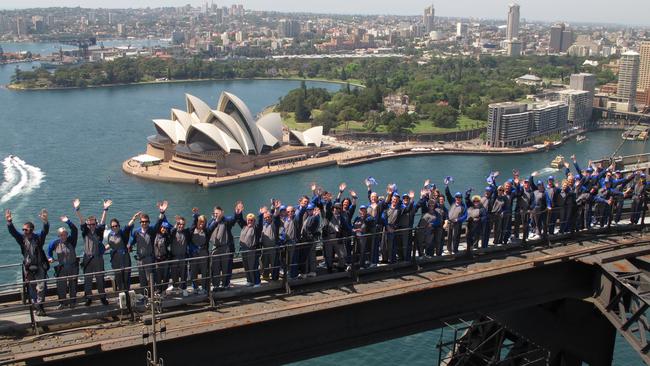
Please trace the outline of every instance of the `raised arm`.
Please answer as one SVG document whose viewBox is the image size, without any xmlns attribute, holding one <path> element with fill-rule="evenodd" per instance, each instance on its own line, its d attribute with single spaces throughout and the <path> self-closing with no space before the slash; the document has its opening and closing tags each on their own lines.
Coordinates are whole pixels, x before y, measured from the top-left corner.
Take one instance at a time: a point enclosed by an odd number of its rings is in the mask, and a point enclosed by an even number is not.
<svg viewBox="0 0 650 366">
<path fill-rule="evenodd" d="M 40 213 L 39 212 L 39 217 L 43 223 L 43 227 L 39 235 L 40 244 L 42 247 L 45 243 L 45 239 L 49 232 L 49 230 L 48 211 L 46 209 L 42 209 Z"/>
<path fill-rule="evenodd" d="M 11 211 L 7 208 L 5 211 L 5 217 L 7 224 L 8 230 L 11 236 L 22 246 L 24 239 L 23 235 L 17 231 L 14 225 L 13 224 Z"/>
<path fill-rule="evenodd" d="M 130 220 L 127 225 L 127 227 L 132 228 L 134 224 L 136 219 L 139 218 L 142 213 L 143 212 L 139 211 L 135 213 Z"/>
<path fill-rule="evenodd" d="M 109 208 L 112 204 L 112 200 L 108 199 L 109 200 L 104 200 L 103 205 L 103 209 L 101 219 L 99 224 L 101 225 L 105 225 L 106 220 L 106 216 Z"/>
<path fill-rule="evenodd" d="M 68 216 L 65 215 L 60 218 L 62 222 L 67 224 L 70 229 L 70 240 L 73 247 L 76 247 L 77 242 L 78 238 L 78 228 L 72 222 L 68 217 Z"/>
<path fill-rule="evenodd" d="M 83 225 L 85 223 L 84 218 L 80 211 L 80 202 L 79 198 L 75 198 L 73 201 L 73 207 L 75 211 L 75 215 L 78 217 L 80 224 L 81 225 Z"/>
</svg>

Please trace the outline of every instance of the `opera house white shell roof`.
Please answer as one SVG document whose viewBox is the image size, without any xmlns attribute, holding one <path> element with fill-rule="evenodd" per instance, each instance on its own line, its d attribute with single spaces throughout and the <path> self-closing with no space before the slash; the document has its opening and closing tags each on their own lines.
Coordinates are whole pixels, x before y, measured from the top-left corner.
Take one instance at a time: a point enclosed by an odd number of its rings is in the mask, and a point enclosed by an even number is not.
<svg viewBox="0 0 650 366">
<path fill-rule="evenodd" d="M 246 155 L 253 154 L 259 154 L 279 147 L 283 139 L 283 132 L 281 119 L 279 113 L 269 113 L 256 121 L 248 108 L 241 99 L 230 93 L 222 92 L 216 110 L 211 109 L 204 101 L 190 94 L 186 94 L 186 111 L 171 109 L 171 119 L 159 119 L 153 120 L 157 132 L 160 137 L 166 138 L 175 144 L 183 143 L 192 150 L 204 151 L 213 150 L 221 150 L 227 153 L 236 152 Z M 306 141 L 318 140 L 320 145 L 320 138 L 310 133 Z M 319 132 L 322 138 L 322 127 Z M 311 129 L 302 134 L 307 134 Z"/>
<path fill-rule="evenodd" d="M 306 146 L 313 146 L 320 147 L 322 143 L 323 131 L 323 126 L 316 126 L 304 131 L 299 131 L 291 130 L 291 138 L 298 141 L 301 145 Z"/>
</svg>

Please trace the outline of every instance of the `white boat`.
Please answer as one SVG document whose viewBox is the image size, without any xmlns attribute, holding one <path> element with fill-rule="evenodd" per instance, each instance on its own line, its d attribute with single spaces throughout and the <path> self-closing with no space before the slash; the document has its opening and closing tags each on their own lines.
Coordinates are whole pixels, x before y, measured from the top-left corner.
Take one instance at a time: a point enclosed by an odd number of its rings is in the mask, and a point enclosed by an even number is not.
<svg viewBox="0 0 650 366">
<path fill-rule="evenodd" d="M 389 151 L 385 151 L 380 153 L 380 155 L 388 155 L 395 154 L 395 152 L 390 150 Z"/>
<path fill-rule="evenodd" d="M 577 135 L 576 138 L 576 142 L 581 142 L 587 139 L 588 138 L 584 135 Z"/>
<path fill-rule="evenodd" d="M 417 147 L 419 148 L 412 148 L 411 151 L 414 152 L 429 152 L 432 150 L 429 148 Z"/>
</svg>

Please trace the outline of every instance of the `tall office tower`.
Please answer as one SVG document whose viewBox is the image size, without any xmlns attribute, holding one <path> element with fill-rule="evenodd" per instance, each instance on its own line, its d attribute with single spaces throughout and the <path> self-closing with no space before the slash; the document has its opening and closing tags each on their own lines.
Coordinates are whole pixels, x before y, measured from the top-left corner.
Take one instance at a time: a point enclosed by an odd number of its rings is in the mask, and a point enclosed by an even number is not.
<svg viewBox="0 0 650 366">
<path fill-rule="evenodd" d="M 509 5 L 508 13 L 507 30 L 506 39 L 511 40 L 518 37 L 519 30 L 520 14 L 520 5 L 513 3 Z"/>
<path fill-rule="evenodd" d="M 468 33 L 468 24 L 459 22 L 457 23 L 457 27 L 456 36 L 459 37 L 466 37 Z"/>
<path fill-rule="evenodd" d="M 564 29 L 562 33 L 561 52 L 566 52 L 569 48 L 574 42 L 574 37 L 573 30 L 569 29 Z"/>
<path fill-rule="evenodd" d="M 425 29 L 425 31 L 427 34 L 434 30 L 434 23 L 435 9 L 433 3 L 432 5 L 425 8 L 424 11 L 423 18 L 423 22 Z"/>
<path fill-rule="evenodd" d="M 28 36 L 27 35 L 27 25 L 24 18 L 23 17 L 20 17 L 16 18 L 16 33 L 19 38 Z"/>
<path fill-rule="evenodd" d="M 640 47 L 640 53 L 639 78 L 637 88 L 644 91 L 650 88 L 650 41 L 643 41 Z"/>
<path fill-rule="evenodd" d="M 617 96 L 628 103 L 628 111 L 634 111 L 634 108 L 636 96 L 636 92 L 639 76 L 639 72 L 640 56 L 638 52 L 629 51 L 622 54 L 619 63 L 619 71 L 617 91 Z"/>
<path fill-rule="evenodd" d="M 549 52 L 552 53 L 560 53 L 562 49 L 562 36 L 566 26 L 562 23 L 558 24 L 552 26 L 550 31 Z"/>
<path fill-rule="evenodd" d="M 517 57 L 521 56 L 522 52 L 522 42 L 520 41 L 516 38 L 514 38 L 514 39 L 506 41 L 507 43 L 507 55 L 511 57 Z"/>
<path fill-rule="evenodd" d="M 111 25 L 112 25 L 114 20 L 113 19 L 113 13 L 109 12 L 108 15 L 108 24 Z"/>
</svg>

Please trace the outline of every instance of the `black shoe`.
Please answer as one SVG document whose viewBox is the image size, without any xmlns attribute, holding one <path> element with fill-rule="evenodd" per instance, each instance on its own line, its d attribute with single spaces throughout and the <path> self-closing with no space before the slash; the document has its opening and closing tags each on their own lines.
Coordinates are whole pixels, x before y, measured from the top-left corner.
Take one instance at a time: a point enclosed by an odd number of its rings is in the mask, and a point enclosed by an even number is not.
<svg viewBox="0 0 650 366">
<path fill-rule="evenodd" d="M 42 305 L 39 305 L 37 308 L 36 315 L 40 317 L 42 317 L 46 316 L 45 310 L 44 309 Z"/>
<path fill-rule="evenodd" d="M 109 305 L 109 304 L 108 300 L 104 297 L 103 296 L 100 300 L 103 305 Z"/>
<path fill-rule="evenodd" d="M 86 298 L 84 305 L 86 306 L 90 306 L 92 302 L 92 299 L 88 298 L 87 300 Z"/>
</svg>

